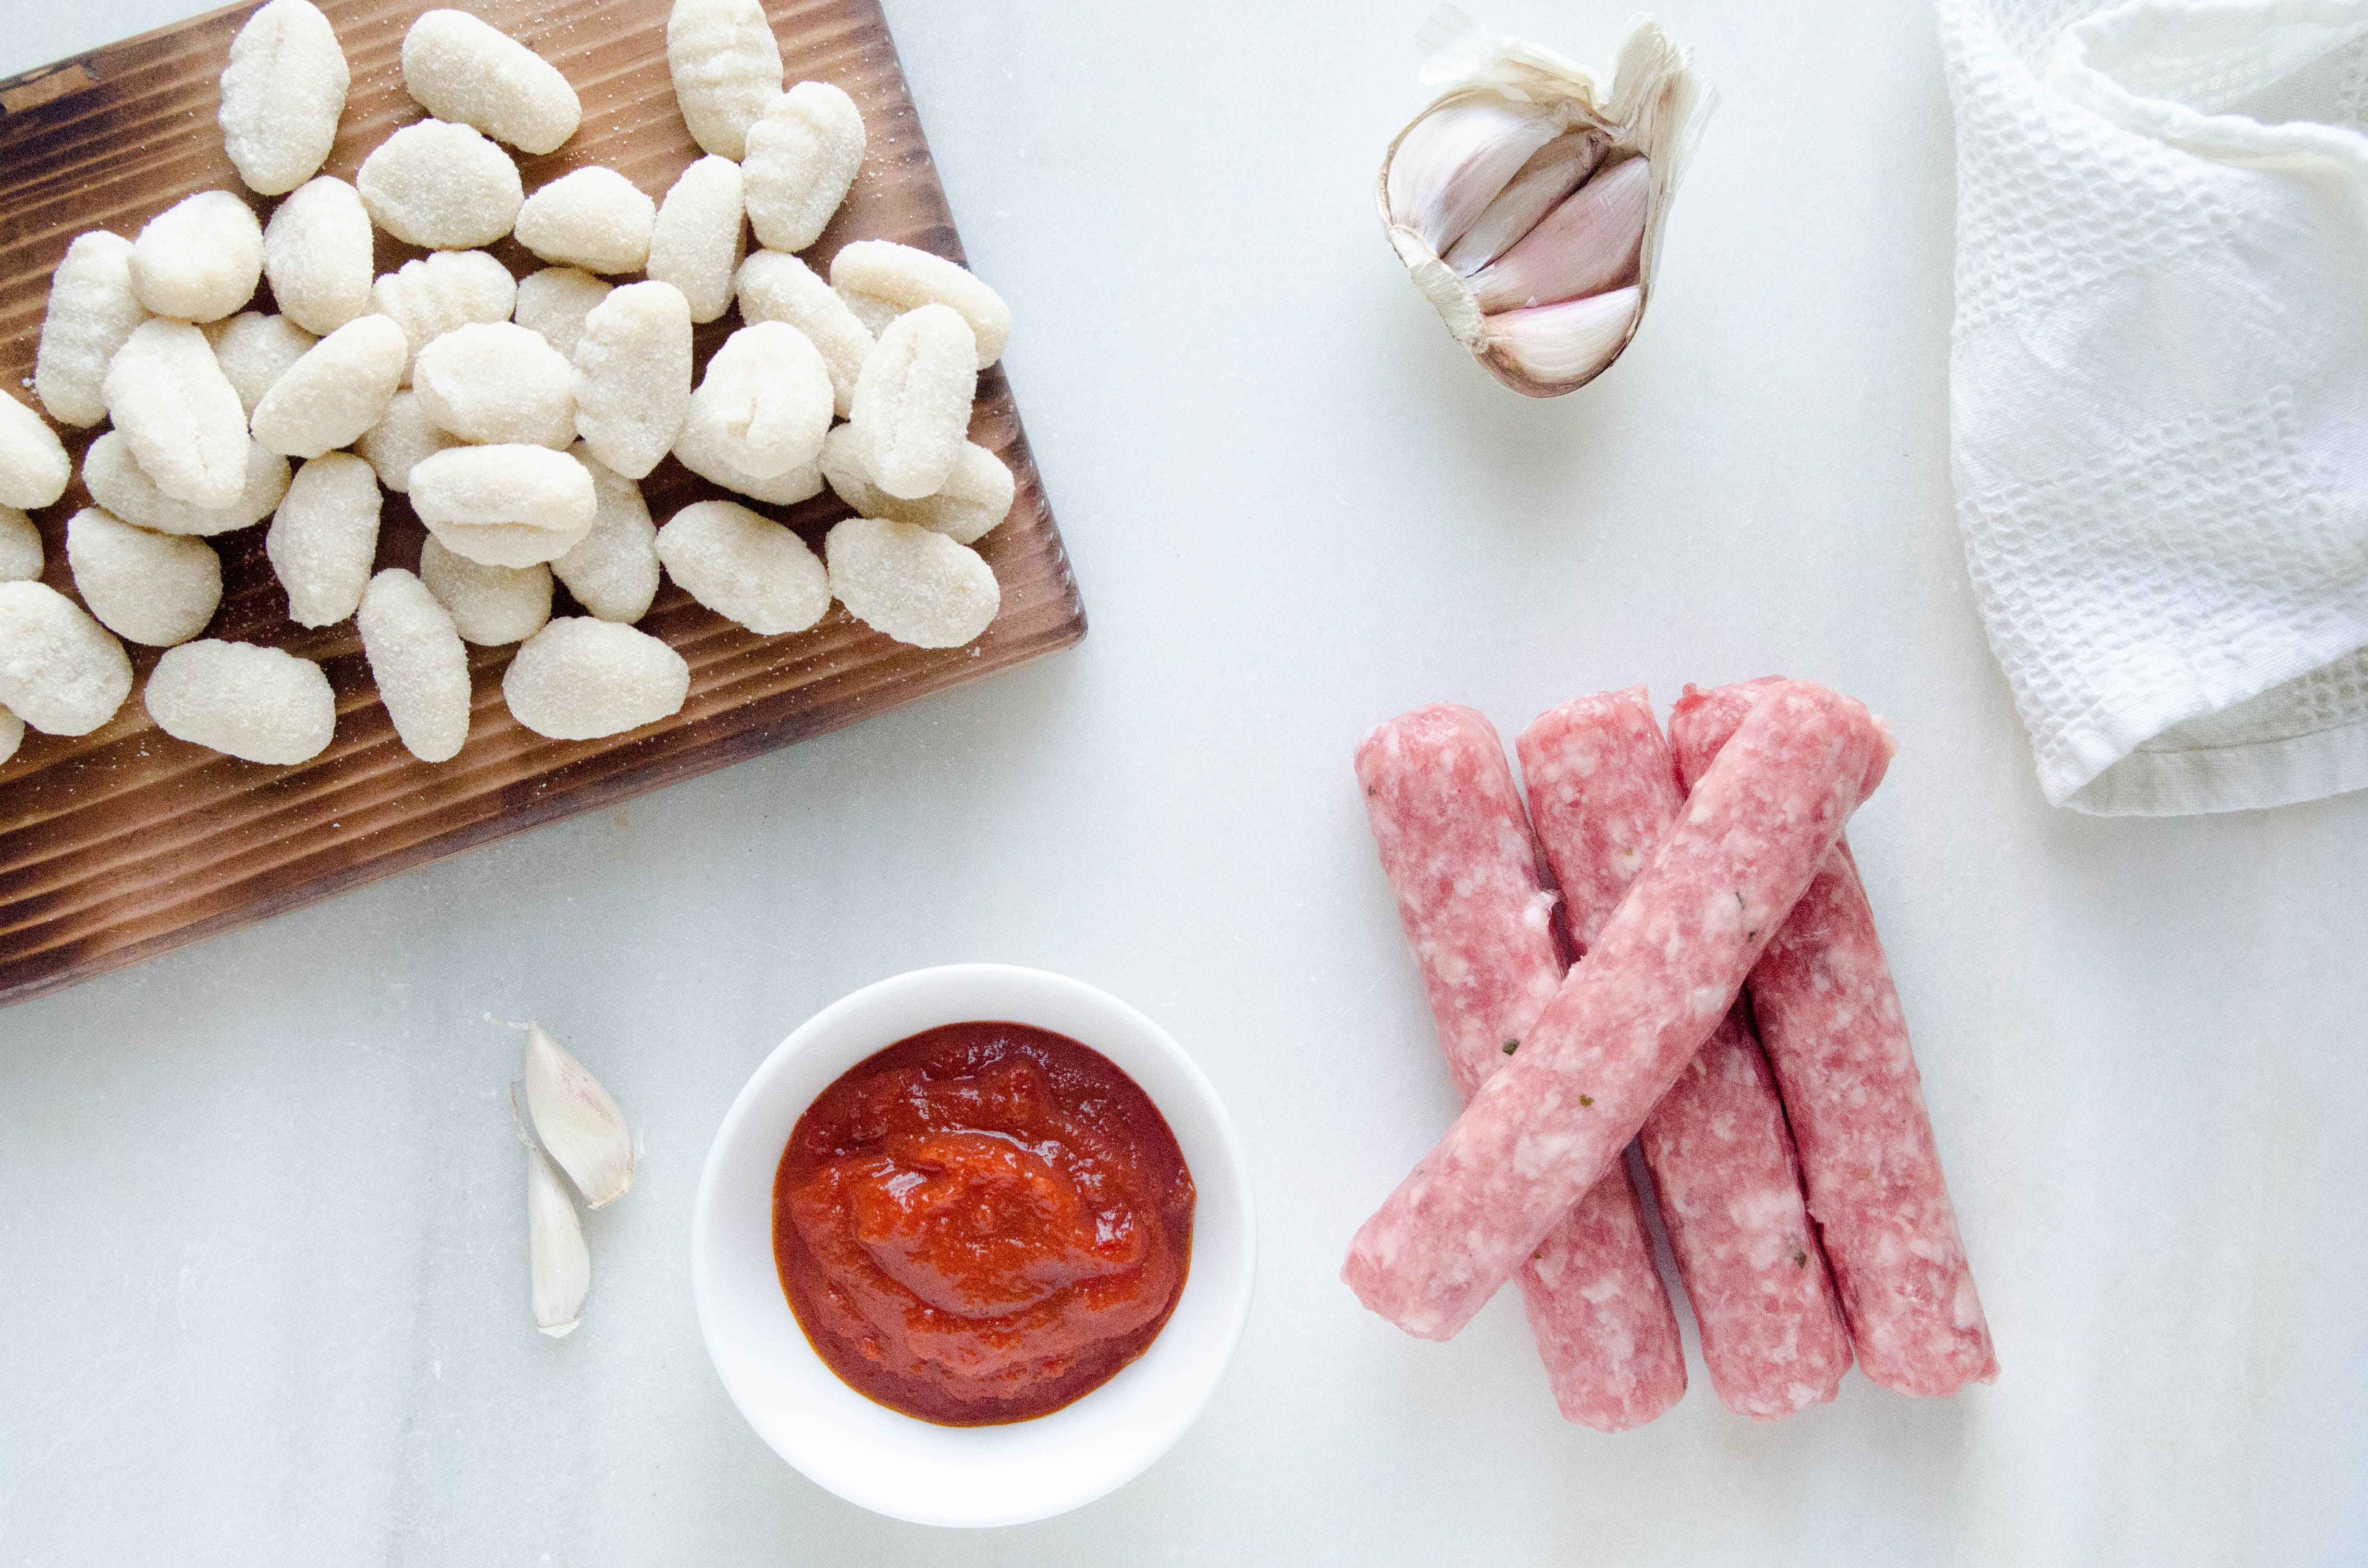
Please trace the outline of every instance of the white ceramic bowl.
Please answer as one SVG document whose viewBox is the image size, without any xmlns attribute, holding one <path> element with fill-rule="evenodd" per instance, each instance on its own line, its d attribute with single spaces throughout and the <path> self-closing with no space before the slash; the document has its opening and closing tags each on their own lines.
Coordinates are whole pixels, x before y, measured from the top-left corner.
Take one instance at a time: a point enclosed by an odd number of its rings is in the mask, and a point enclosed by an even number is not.
<svg viewBox="0 0 2368 1568">
<path fill-rule="evenodd" d="M 691 1261 L 697 1310 L 710 1356 L 732 1400 L 759 1435 L 796 1470 L 842 1497 L 885 1516 L 936 1526 L 1002 1526 L 1045 1518 L 1098 1499 L 1139 1474 L 1175 1442 L 1203 1409 L 1239 1339 L 1251 1301 L 1256 1231 L 1247 1167 L 1231 1124 L 1207 1079 L 1170 1036 L 1133 1008 L 1086 983 L 1040 971 L 973 963 L 906 972 L 860 990 L 806 1021 L 763 1062 L 729 1109 L 709 1152 L 694 1206 Z M 1020 1022 L 1065 1035 L 1099 1051 L 1135 1081 L 1165 1116 L 1198 1189 L 1188 1280 L 1171 1317 L 1144 1355 L 1092 1392 L 1048 1416 L 996 1426 L 950 1428 L 891 1412 L 845 1385 L 814 1353 L 786 1301 L 773 1256 L 771 1197 L 776 1168 L 796 1121 L 828 1084 L 881 1049 L 928 1028 L 977 1020 Z"/>
</svg>

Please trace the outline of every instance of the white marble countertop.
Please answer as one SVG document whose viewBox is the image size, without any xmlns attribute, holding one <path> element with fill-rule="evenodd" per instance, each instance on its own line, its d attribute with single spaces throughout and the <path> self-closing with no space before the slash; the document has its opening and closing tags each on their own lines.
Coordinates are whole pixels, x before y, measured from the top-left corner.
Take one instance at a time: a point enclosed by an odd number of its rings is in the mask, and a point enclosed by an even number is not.
<svg viewBox="0 0 2368 1568">
<path fill-rule="evenodd" d="M 890 2 L 891 19 L 973 264 L 1016 307 L 1009 369 L 1093 618 L 1081 647 L 1019 672 L 0 1013 L 0 1562 L 1723 1563 L 2333 1562 L 2368 1558 L 2368 1332 L 2367 1090 L 2368 797 L 2219 819 L 2106 822 L 2049 810 L 1974 611 L 1949 501 L 1945 382 L 1952 264 L 1951 131 L 1930 13 L 1896 0 L 1659 8 L 1725 97 L 1672 222 L 1655 312 L 1622 365 L 1577 396 L 1529 403 L 1478 373 L 1408 287 L 1373 221 L 1372 169 L 1417 96 L 1410 39 L 1429 0 L 1365 7 Z M 1577 691 L 1646 680 L 1656 694 L 1775 669 L 1826 679 L 1893 718 L 1904 750 L 1851 833 L 1888 940 L 2005 1375 L 1950 1403 L 1917 1403 L 1851 1378 L 1836 1403 L 1765 1426 L 1725 1414 L 1705 1382 L 1651 1428 L 1611 1438 L 1560 1423 L 1509 1294 L 1450 1346 L 1417 1343 L 1360 1310 L 1335 1275 L 1348 1234 L 1445 1125 L 1455 1104 L 1350 780 L 1349 749 L 1371 723 L 1421 700 L 1469 701 L 1508 731 Z M 819 1006 L 896 970 L 979 958 L 1073 972 L 1144 1007 L 1198 1054 L 1246 1137 L 1264 1232 L 1257 1307 L 1232 1371 L 1198 1427 L 1137 1483 L 1058 1521 L 976 1536 L 938 1533 L 864 1515 L 788 1471 L 734 1415 L 705 1361 L 687 1286 L 689 1207 L 709 1135 L 753 1063 Z M 594 1065 L 647 1135 L 643 1179 L 589 1223 L 596 1274 L 583 1329 L 555 1343 L 528 1326 L 520 1165 L 502 1096 L 519 1048 L 486 1014 L 540 1017 Z M 174 19 L 188 0 L 17 1 L 0 46 L 5 73 Z M 1601 59 L 1625 27 L 1626 5 L 1489 0 L 1486 21 Z"/>
</svg>

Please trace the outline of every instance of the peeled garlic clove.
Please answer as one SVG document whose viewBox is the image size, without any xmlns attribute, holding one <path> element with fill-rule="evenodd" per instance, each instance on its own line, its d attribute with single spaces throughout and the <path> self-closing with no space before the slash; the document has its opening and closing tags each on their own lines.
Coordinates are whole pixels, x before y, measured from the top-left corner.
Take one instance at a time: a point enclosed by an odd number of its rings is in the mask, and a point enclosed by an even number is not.
<svg viewBox="0 0 2368 1568">
<path fill-rule="evenodd" d="M 583 1194 L 588 1206 L 597 1210 L 624 1194 L 632 1185 L 634 1163 L 632 1140 L 615 1101 L 576 1060 L 538 1025 L 529 1024 L 525 1081 L 529 1108 L 537 1135 Z"/>
<path fill-rule="evenodd" d="M 1619 288 L 1635 281 L 1650 180 L 1648 160 L 1636 156 L 1596 176 L 1554 210 L 1504 256 L 1472 277 L 1471 284 L 1482 312 L 1488 313 L 1555 303 Z"/>
<path fill-rule="evenodd" d="M 1533 153 L 1565 128 L 1559 117 L 1535 108 L 1502 99 L 1483 98 L 1443 104 L 1417 120 L 1402 136 L 1392 153 L 1386 177 L 1387 204 L 1392 222 L 1418 234 L 1434 254 L 1444 252 L 1467 231 Z"/>
<path fill-rule="evenodd" d="M 1459 274 L 1469 277 L 1516 244 L 1588 177 L 1603 156 L 1604 145 L 1593 133 L 1574 131 L 1556 138 L 1537 151 L 1442 258 Z"/>
<path fill-rule="evenodd" d="M 1606 367 L 1623 347 L 1642 307 L 1642 290 L 1633 285 L 1613 291 L 1554 304 L 1497 313 L 1485 317 L 1484 361 L 1514 389 L 1537 396 L 1552 395 L 1580 383 Z"/>
<path fill-rule="evenodd" d="M 537 1329 L 546 1335 L 559 1338 L 573 1331 L 580 1322 L 582 1304 L 588 1289 L 588 1255 L 574 1204 L 543 1151 L 529 1146 L 528 1187 L 531 1306 Z"/>
</svg>

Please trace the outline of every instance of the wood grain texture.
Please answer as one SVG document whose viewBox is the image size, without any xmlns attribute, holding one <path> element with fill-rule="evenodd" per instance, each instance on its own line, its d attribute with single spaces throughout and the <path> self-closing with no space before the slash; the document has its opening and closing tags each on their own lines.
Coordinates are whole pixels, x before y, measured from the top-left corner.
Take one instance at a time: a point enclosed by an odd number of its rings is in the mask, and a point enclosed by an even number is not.
<svg viewBox="0 0 2368 1568">
<path fill-rule="evenodd" d="M 668 582 L 641 626 L 679 651 L 692 669 L 689 701 L 675 718 L 605 741 L 552 742 L 511 721 L 498 688 L 512 649 L 471 649 L 475 697 L 469 744 L 450 763 L 423 765 L 402 747 L 374 691 L 352 621 L 310 632 L 293 625 L 264 553 L 261 526 L 220 538 L 226 595 L 205 636 L 272 644 L 324 664 L 338 697 L 337 737 L 323 756 L 292 768 L 245 763 L 167 737 L 148 719 L 140 695 L 159 650 L 133 648 L 135 691 L 111 723 L 79 739 L 32 734 L 0 771 L 0 1004 L 21 999 L 525 828 L 603 805 L 790 744 L 1071 644 L 1085 632 L 1083 607 L 1001 369 L 983 374 L 971 437 L 1003 458 L 1019 481 L 1013 515 L 978 546 L 1000 582 L 1003 608 L 986 634 L 959 650 L 914 650 L 869 631 L 835 606 L 821 625 L 793 637 L 758 637 L 704 609 Z M 126 236 L 191 191 L 232 189 L 267 218 L 275 202 L 246 190 L 226 158 L 215 117 L 228 43 L 255 6 L 245 4 L 0 84 L 0 367 L 27 403 L 50 276 L 74 234 L 102 227 Z M 584 100 L 583 128 L 553 154 L 518 159 L 529 192 L 575 167 L 604 164 L 658 198 L 700 153 L 677 113 L 665 57 L 666 0 L 458 0 L 556 63 Z M 962 260 L 961 245 L 876 0 L 768 0 L 791 80 L 825 78 L 848 90 L 866 116 L 870 150 L 850 198 L 806 258 L 819 271 L 848 240 L 885 237 Z M 399 44 L 425 0 L 324 0 L 352 67 L 352 91 L 326 172 L 347 178 L 390 131 L 425 116 L 402 87 Z M 642 485 L 656 521 L 692 502 L 728 494 L 667 459 Z M 416 568 L 423 532 L 404 496 L 387 495 L 376 565 Z M 78 481 L 38 517 L 49 556 L 44 581 L 73 597 L 63 549 L 64 520 L 90 500 Z M 795 508 L 752 506 L 790 524 L 813 546 L 846 510 L 827 493 Z M 735 312 L 696 331 L 700 365 L 739 323 Z M 519 277 L 542 265 L 507 239 L 492 249 Z M 378 235 L 379 273 L 421 253 Z M 94 431 L 65 433 L 77 463 Z M 555 614 L 578 613 L 563 587 Z"/>
</svg>

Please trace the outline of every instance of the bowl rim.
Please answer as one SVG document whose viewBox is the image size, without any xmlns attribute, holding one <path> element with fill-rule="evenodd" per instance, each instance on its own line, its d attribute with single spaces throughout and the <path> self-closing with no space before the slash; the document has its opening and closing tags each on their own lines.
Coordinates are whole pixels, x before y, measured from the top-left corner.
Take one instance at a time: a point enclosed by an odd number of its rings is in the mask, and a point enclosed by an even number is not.
<svg viewBox="0 0 2368 1568">
<path fill-rule="evenodd" d="M 794 1470 L 850 1503 L 909 1522 L 956 1528 L 1003 1526 L 1051 1517 L 1108 1494 L 1152 1465 L 1188 1430 L 1213 1395 L 1247 1324 L 1256 1274 L 1256 1221 L 1248 1170 L 1237 1133 L 1205 1074 L 1174 1039 L 1142 1012 L 1093 985 L 1050 971 L 1009 964 L 960 963 L 903 971 L 858 989 L 811 1016 L 758 1062 L 719 1124 L 703 1165 L 691 1216 L 693 1301 L 710 1360 L 742 1418 Z M 809 1344 L 780 1290 L 771 1243 L 771 1176 L 790 1129 L 825 1086 L 879 1050 L 924 1028 L 967 1021 L 1007 1021 L 1055 1029 L 1100 1052 L 1137 1083 L 1175 1131 L 1198 1188 L 1190 1269 L 1170 1319 L 1140 1358 L 1063 1409 L 1028 1421 L 982 1427 L 939 1426 L 879 1405 L 838 1381 Z M 764 1175 L 762 1264 L 771 1307 L 751 1302 L 750 1187 L 759 1164 Z M 988 1497 L 989 1473 L 1004 1483 Z"/>
</svg>

